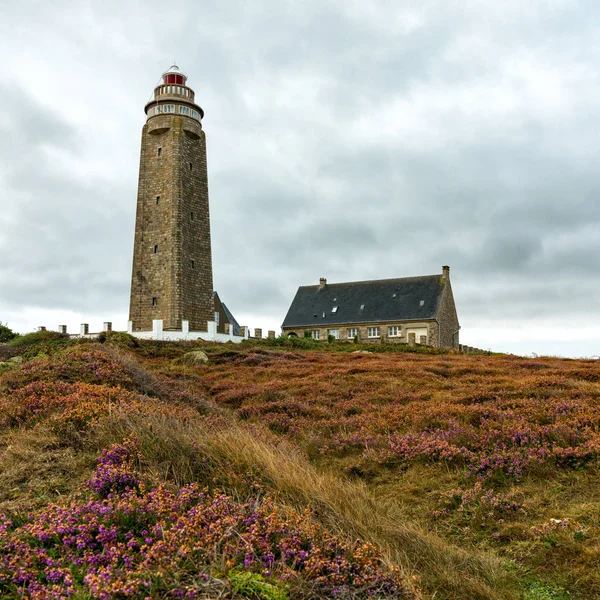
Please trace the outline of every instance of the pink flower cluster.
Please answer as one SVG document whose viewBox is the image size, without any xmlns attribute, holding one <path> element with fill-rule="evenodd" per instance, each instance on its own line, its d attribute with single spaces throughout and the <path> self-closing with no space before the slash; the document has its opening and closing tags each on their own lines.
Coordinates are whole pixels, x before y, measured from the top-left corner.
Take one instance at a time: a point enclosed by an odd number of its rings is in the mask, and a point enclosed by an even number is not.
<svg viewBox="0 0 600 600">
<path fill-rule="evenodd" d="M 117 597 L 196 597 L 201 595 L 216 574 L 222 576 L 235 568 L 259 573 L 273 582 L 299 589 L 308 584 L 322 595 L 349 592 L 355 597 L 402 598 L 417 600 L 418 595 L 397 571 L 385 566 L 381 555 L 372 545 L 359 542 L 350 543 L 330 534 L 311 520 L 309 515 L 280 509 L 269 499 L 242 503 L 220 493 L 211 494 L 195 485 L 173 490 L 163 485 L 149 489 L 142 483 L 134 469 L 135 449 L 131 443 L 114 446 L 104 452 L 90 486 L 100 496 L 89 498 L 84 493 L 67 504 L 52 504 L 33 514 L 0 518 L 0 596 L 4 598 L 30 597 L 39 598 L 89 597 L 104 600 Z"/>
<path fill-rule="evenodd" d="M 135 460 L 137 456 L 137 452 L 134 445 L 130 440 L 122 444 L 114 445 L 109 449 L 102 450 L 102 455 L 98 462 L 98 466 L 93 476 L 88 483 L 90 489 L 101 497 L 106 498 L 115 493 L 117 494 L 133 490 L 139 489 L 140 483 L 135 473 L 134 468 Z"/>
</svg>

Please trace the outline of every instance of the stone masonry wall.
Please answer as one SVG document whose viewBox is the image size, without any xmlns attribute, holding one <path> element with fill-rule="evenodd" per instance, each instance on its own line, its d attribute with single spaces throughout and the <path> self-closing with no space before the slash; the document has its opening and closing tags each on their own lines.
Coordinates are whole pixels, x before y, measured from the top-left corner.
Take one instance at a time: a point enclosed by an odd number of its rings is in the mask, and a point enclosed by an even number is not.
<svg viewBox="0 0 600 600">
<path fill-rule="evenodd" d="M 282 329 L 283 334 L 286 335 L 293 333 L 300 337 L 304 337 L 304 331 L 320 330 L 320 340 L 328 340 L 328 329 L 338 329 L 340 333 L 339 339 L 343 341 L 348 340 L 352 342 L 353 338 L 347 338 L 347 331 L 351 328 L 358 328 L 359 332 L 359 340 L 362 342 L 385 343 L 408 343 L 408 338 L 406 333 L 407 329 L 420 328 L 427 328 L 427 345 L 432 346 L 438 346 L 438 324 L 434 321 L 424 321 L 420 322 L 404 321 L 393 321 L 395 322 L 375 323 L 367 323 L 336 325 L 330 325 L 326 327 L 287 327 Z M 401 335 L 397 337 L 388 337 L 388 326 L 401 326 Z M 380 327 L 380 338 L 368 338 L 368 327 Z"/>
<path fill-rule="evenodd" d="M 451 286 L 449 278 L 447 279 L 444 288 L 438 311 L 438 320 L 440 324 L 440 346 L 448 348 L 458 348 L 459 342 L 459 323 Z"/>
<path fill-rule="evenodd" d="M 189 320 L 191 330 L 206 330 L 208 321 L 214 320 L 212 288 L 212 270 L 205 138 L 199 122 L 187 117 L 171 115 L 153 116 L 143 128 L 142 137 L 130 308 L 130 317 L 134 331 L 151 331 L 153 319 L 162 319 L 165 331 L 181 329 L 182 318 Z"/>
<path fill-rule="evenodd" d="M 185 117 L 180 117 L 183 124 L 182 145 L 181 207 L 182 251 L 181 267 L 182 293 L 182 317 L 189 320 L 191 331 L 206 331 L 208 321 L 214 320 L 213 282 L 207 168 L 205 134 L 196 121 Z"/>
</svg>

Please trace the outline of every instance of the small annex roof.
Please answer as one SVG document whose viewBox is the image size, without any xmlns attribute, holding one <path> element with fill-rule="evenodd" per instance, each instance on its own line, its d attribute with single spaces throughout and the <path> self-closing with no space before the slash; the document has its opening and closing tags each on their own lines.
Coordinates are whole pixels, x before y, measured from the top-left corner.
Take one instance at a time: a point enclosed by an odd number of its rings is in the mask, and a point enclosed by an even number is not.
<svg viewBox="0 0 600 600">
<path fill-rule="evenodd" d="M 240 336 L 241 334 L 241 330 L 240 326 L 228 308 L 225 303 L 222 302 L 222 306 L 225 313 L 229 322 L 233 329 L 233 335 Z"/>
<path fill-rule="evenodd" d="M 213 291 L 213 296 L 218 299 L 222 307 L 228 321 L 232 327 L 233 331 L 233 335 L 240 336 L 241 334 L 241 330 L 240 326 L 224 302 L 220 298 L 217 291 Z"/>
<path fill-rule="evenodd" d="M 282 328 L 320 326 L 417 320 L 428 320 L 436 318 L 446 279 L 442 274 L 401 278 L 329 284 L 323 279 L 321 285 L 300 286 L 283 322 Z"/>
</svg>

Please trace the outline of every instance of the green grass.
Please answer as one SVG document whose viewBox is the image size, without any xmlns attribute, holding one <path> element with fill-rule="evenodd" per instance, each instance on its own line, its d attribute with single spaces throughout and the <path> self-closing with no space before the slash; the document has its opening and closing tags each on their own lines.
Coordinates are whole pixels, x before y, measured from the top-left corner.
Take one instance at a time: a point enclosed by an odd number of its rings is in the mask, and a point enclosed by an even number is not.
<svg viewBox="0 0 600 600">
<path fill-rule="evenodd" d="M 288 591 L 265 581 L 261 575 L 249 572 L 229 571 L 228 578 L 233 592 L 247 598 L 254 600 L 289 600 Z"/>
</svg>

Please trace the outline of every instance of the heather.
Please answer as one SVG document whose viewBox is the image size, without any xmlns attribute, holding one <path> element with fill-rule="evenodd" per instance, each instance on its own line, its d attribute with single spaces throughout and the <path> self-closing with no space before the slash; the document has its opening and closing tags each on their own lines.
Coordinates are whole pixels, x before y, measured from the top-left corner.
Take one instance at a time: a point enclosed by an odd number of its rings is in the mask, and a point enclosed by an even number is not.
<svg viewBox="0 0 600 600">
<path fill-rule="evenodd" d="M 68 503 L 52 504 L 37 512 L 13 517 L 5 516 L 0 524 L 0 591 L 4 597 L 58 598 L 83 595 L 103 599 L 118 597 L 203 597 L 208 591 L 221 591 L 222 579 L 241 570 L 259 575 L 277 589 L 301 593 L 305 590 L 316 596 L 418 598 L 395 569 L 384 567 L 380 552 L 370 544 L 344 542 L 312 521 L 308 513 L 300 514 L 290 510 L 282 511 L 268 497 L 242 503 L 225 494 L 211 493 L 194 484 L 179 488 L 142 481 L 135 467 L 137 456 L 134 442 L 127 442 L 104 450 L 88 486 L 92 495 L 79 494 Z"/>
<path fill-rule="evenodd" d="M 400 470 L 415 462 L 443 464 L 448 468 L 459 470 L 474 480 L 520 478 L 526 473 L 547 466 L 576 469 L 596 460 L 600 449 L 600 385 L 600 370 L 596 362 L 537 360 L 527 362 L 515 357 L 436 357 L 356 354 L 341 362 L 337 356 L 282 353 L 276 356 L 256 354 L 237 359 L 236 365 L 257 369 L 239 369 L 233 378 L 231 369 L 215 369 L 207 376 L 215 402 L 234 408 L 241 419 L 263 421 L 274 431 L 293 436 L 315 454 L 352 458 L 348 467 L 358 472 L 367 472 L 379 466 Z"/>
<path fill-rule="evenodd" d="M 0 375 L 0 512 L 2 516 L 0 595 L 39 597 L 172 597 L 323 598 L 327 597 L 519 598 L 600 598 L 600 578 L 596 572 L 600 550 L 598 474 L 600 373 L 598 361 L 403 352 L 404 348 L 371 348 L 309 341 L 227 344 L 142 342 L 121 334 L 85 343 L 59 339 L 23 346 L 24 363 Z M 200 348 L 209 356 L 209 364 L 189 365 L 180 357 Z"/>
<path fill-rule="evenodd" d="M 180 456 L 177 464 L 164 459 L 166 432 L 179 427 L 188 432 L 228 430 L 228 415 L 204 415 L 206 407 L 181 390 L 144 371 L 135 361 L 96 344 L 79 344 L 50 355 L 42 355 L 3 375 L 0 381 L 0 484 L 10 480 L 39 489 L 33 478 L 45 479 L 48 474 L 39 472 L 36 462 L 45 455 L 48 462 L 65 461 L 65 451 L 75 470 L 63 473 L 54 498 L 21 494 L 22 503 L 14 503 L 14 494 L 0 494 L 4 507 L 0 530 L 0 596 L 7 597 L 58 598 L 69 597 L 274 597 L 393 597 L 418 598 L 418 589 L 375 545 L 347 535 L 340 537 L 315 521 L 309 507 L 291 507 L 276 501 L 251 473 L 244 478 L 220 477 L 216 463 L 192 440 L 175 439 L 169 450 Z M 86 467 L 99 452 L 96 468 L 85 478 Z M 217 486 L 220 481 L 228 485 L 235 498 Z M 187 476 L 176 472 L 187 459 Z M 33 459 L 31 464 L 20 464 L 24 454 Z M 74 453 L 84 459 L 78 463 L 72 460 Z M 136 427 L 142 439 L 131 436 Z"/>
<path fill-rule="evenodd" d="M 240 422 L 266 425 L 280 439 L 293 440 L 318 465 L 365 484 L 382 499 L 397 501 L 406 517 L 462 547 L 489 551 L 525 568 L 525 591 L 547 589 L 550 597 L 563 597 L 600 597 L 600 580 L 595 569 L 600 553 L 600 538 L 594 506 L 600 501 L 600 491 L 597 484 L 600 443 L 600 363 L 596 360 L 569 360 L 546 357 L 431 355 L 396 352 L 351 353 L 336 353 L 328 347 L 321 352 L 289 347 L 277 351 L 267 344 L 250 346 L 202 368 L 203 380 L 216 404 L 234 412 Z M 538 524 L 554 520 L 580 523 L 581 531 L 562 530 L 550 540 L 536 533 Z"/>
</svg>

